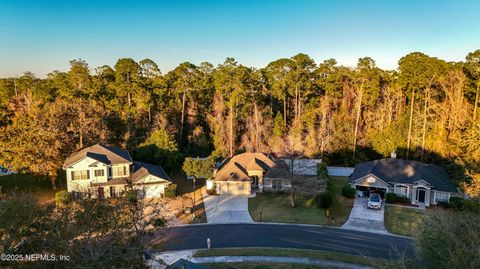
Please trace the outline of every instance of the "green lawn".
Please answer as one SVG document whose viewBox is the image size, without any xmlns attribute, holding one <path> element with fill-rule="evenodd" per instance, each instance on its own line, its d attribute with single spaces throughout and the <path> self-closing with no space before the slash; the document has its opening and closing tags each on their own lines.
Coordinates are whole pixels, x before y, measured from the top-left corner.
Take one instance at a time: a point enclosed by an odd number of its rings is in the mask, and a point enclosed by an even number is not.
<svg viewBox="0 0 480 269">
<path fill-rule="evenodd" d="M 418 229 L 421 223 L 425 213 L 421 210 L 417 209 L 402 207 L 390 205 L 385 205 L 385 226 L 388 231 L 396 234 L 409 236 L 413 236 Z"/>
<path fill-rule="evenodd" d="M 339 253 L 308 250 L 293 249 L 271 248 L 226 248 L 224 249 L 220 249 L 200 250 L 196 252 L 195 257 L 229 256 L 267 256 L 290 257 L 299 257 L 317 259 L 331 260 L 364 265 L 370 265 L 383 262 L 384 260 L 377 259 L 355 255 Z"/>
<path fill-rule="evenodd" d="M 310 269 L 325 268 L 329 267 L 321 267 L 310 265 L 295 264 L 273 263 L 261 263 L 255 262 L 257 263 L 214 263 L 204 264 L 207 268 L 218 269 Z"/>
<path fill-rule="evenodd" d="M 325 210 L 317 207 L 313 201 L 313 197 L 303 197 L 300 195 L 296 195 L 296 207 L 292 208 L 289 202 L 289 194 L 285 193 L 257 193 L 256 197 L 249 199 L 249 210 L 250 214 L 255 221 L 270 222 L 295 223 L 330 225 L 339 226 L 345 222 L 352 208 L 353 200 L 344 198 L 341 193 L 343 186 L 348 183 L 348 178 L 342 177 L 331 177 L 331 188 L 336 197 L 332 206 L 329 210 L 330 216 L 326 218 Z M 332 224 L 331 219 L 333 215 L 335 218 L 335 224 Z"/>
</svg>

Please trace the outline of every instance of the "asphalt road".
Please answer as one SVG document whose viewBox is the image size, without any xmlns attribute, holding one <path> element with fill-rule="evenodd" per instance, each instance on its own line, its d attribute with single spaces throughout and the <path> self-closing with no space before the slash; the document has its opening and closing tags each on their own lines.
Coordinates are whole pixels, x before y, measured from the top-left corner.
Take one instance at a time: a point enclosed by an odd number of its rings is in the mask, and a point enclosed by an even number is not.
<svg viewBox="0 0 480 269">
<path fill-rule="evenodd" d="M 254 247 L 292 248 L 339 252 L 381 258 L 392 258 L 396 253 L 401 252 L 410 257 L 414 255 L 413 241 L 407 238 L 347 230 L 337 228 L 291 225 L 257 224 L 218 224 L 214 225 L 195 225 L 167 228 L 158 233 L 152 242 L 161 247 L 161 251 L 196 249 L 203 249 L 207 247 L 206 240 L 211 238 L 211 248 Z"/>
</svg>

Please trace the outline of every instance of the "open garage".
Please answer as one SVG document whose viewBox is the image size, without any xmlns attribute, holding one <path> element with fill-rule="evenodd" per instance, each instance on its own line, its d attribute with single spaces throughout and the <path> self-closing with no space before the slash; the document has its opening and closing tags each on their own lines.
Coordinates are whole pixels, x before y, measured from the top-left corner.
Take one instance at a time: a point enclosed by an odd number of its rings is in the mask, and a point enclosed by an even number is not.
<svg viewBox="0 0 480 269">
<path fill-rule="evenodd" d="M 384 198 L 386 193 L 387 193 L 389 187 L 387 183 L 378 178 L 373 175 L 368 175 L 368 176 L 360 178 L 357 180 L 353 182 L 351 182 L 351 186 L 356 189 L 356 193 L 357 197 L 361 197 L 366 196 L 373 192 L 378 193 Z"/>
</svg>

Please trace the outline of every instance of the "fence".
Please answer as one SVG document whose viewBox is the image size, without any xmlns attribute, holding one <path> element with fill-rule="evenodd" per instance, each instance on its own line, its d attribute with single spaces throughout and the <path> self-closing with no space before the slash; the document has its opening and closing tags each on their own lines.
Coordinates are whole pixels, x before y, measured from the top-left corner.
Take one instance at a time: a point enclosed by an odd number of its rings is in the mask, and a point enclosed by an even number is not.
<svg viewBox="0 0 480 269">
<path fill-rule="evenodd" d="M 347 177 L 351 175 L 353 173 L 354 169 L 353 167 L 338 167 L 328 166 L 327 169 L 328 175 L 331 176 L 338 176 Z"/>
</svg>

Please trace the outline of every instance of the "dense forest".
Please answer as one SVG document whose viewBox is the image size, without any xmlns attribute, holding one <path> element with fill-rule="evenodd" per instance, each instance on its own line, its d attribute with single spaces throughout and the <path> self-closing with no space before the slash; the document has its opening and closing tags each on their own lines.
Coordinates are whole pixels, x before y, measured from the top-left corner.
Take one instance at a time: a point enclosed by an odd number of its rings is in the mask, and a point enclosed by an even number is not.
<svg viewBox="0 0 480 269">
<path fill-rule="evenodd" d="M 0 165 L 16 170 L 55 175 L 67 156 L 78 149 L 97 143 L 111 144 L 128 149 L 139 158 L 159 163 L 172 172 L 180 171 L 182 159 L 187 156 L 227 156 L 244 151 L 259 151 L 276 155 L 291 154 L 298 156 L 324 158 L 329 164 L 347 165 L 396 153 L 398 157 L 442 164 L 457 182 L 472 196 L 480 196 L 480 119 L 478 106 L 480 85 L 480 50 L 467 54 L 465 62 L 447 62 L 416 51 L 401 58 L 398 63 L 398 70 L 381 70 L 370 57 L 360 58 L 355 68 L 338 65 L 333 58 L 318 64 L 306 54 L 276 60 L 261 69 L 247 67 L 230 58 L 216 67 L 209 63 L 194 64 L 186 62 L 163 75 L 155 62 L 149 59 L 138 61 L 128 58 L 119 59 L 113 67 L 103 66 L 93 69 L 82 59 L 71 60 L 68 72 L 54 71 L 41 80 L 28 71 L 21 77 L 0 79 Z"/>
</svg>

